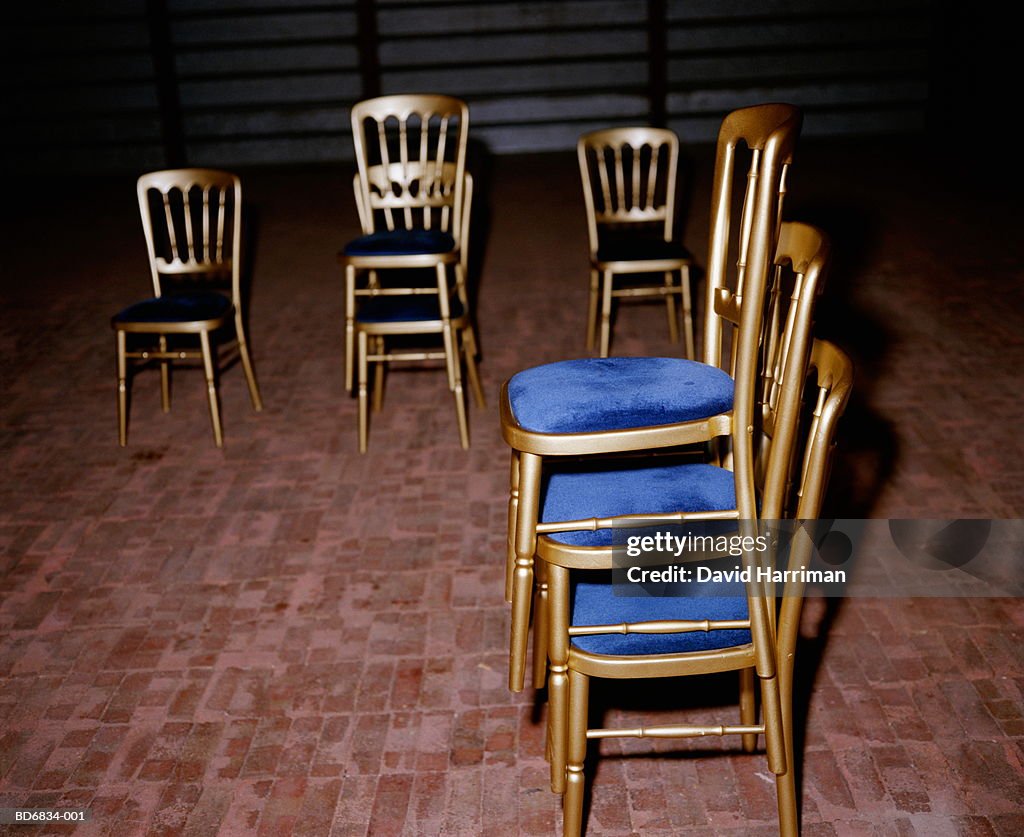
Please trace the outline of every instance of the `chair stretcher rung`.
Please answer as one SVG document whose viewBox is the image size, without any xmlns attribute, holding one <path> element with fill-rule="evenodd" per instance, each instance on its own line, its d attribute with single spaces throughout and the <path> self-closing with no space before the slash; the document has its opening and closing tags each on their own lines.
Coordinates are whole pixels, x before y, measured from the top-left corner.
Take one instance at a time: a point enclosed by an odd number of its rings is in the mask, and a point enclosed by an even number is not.
<svg viewBox="0 0 1024 837">
<path fill-rule="evenodd" d="M 436 287 L 432 288 L 426 287 L 415 287 L 411 288 L 372 288 L 356 289 L 354 292 L 357 297 L 396 296 L 425 295 L 438 296 L 438 291 Z"/>
<path fill-rule="evenodd" d="M 590 531 L 612 527 L 625 521 L 648 521 L 653 523 L 668 522 L 681 522 L 701 520 L 734 520 L 739 518 L 738 510 L 716 511 L 640 514 L 601 518 L 591 518 L 572 521 L 561 521 L 536 524 L 536 530 L 538 534 L 569 531 Z"/>
<path fill-rule="evenodd" d="M 389 352 L 385 354 L 367 354 L 367 361 L 443 361 L 445 356 L 443 351 L 412 351 L 408 352 Z"/>
<path fill-rule="evenodd" d="M 613 625 L 571 626 L 567 630 L 570 636 L 582 636 L 612 634 L 664 634 L 719 630 L 748 630 L 751 624 L 749 620 L 660 620 L 642 623 L 621 623 Z"/>
<path fill-rule="evenodd" d="M 612 297 L 644 297 L 674 295 L 682 295 L 682 287 L 677 285 L 675 286 L 662 286 L 651 288 L 625 288 L 613 290 Z"/>
<path fill-rule="evenodd" d="M 600 739 L 618 737 L 647 738 L 693 738 L 715 736 L 757 734 L 764 734 L 765 730 L 764 724 L 756 725 L 669 725 L 616 729 L 587 729 L 586 738 L 591 739 Z"/>
<path fill-rule="evenodd" d="M 161 360 L 165 359 L 170 360 L 196 358 L 202 358 L 202 353 L 198 351 L 155 351 L 134 351 L 125 353 L 126 358 L 156 359 Z"/>
</svg>

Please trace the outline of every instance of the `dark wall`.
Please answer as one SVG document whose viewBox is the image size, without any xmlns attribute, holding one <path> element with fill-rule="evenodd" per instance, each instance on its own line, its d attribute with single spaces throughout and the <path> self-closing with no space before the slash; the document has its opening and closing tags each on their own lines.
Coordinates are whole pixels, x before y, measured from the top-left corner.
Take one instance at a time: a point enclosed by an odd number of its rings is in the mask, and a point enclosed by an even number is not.
<svg viewBox="0 0 1024 837">
<path fill-rule="evenodd" d="M 7 12 L 7 50 L 21 74 L 8 77 L 9 137 L 8 168 L 130 172 L 170 164 L 220 165 L 335 160 L 351 156 L 347 108 L 359 98 L 381 92 L 437 91 L 460 95 L 470 102 L 474 135 L 497 153 L 571 148 L 581 131 L 614 124 L 665 122 L 688 141 L 712 141 L 723 113 L 758 101 L 789 100 L 806 108 L 805 136 L 907 133 L 924 129 L 938 48 L 946 37 L 941 6 L 926 0 L 556 0 L 549 2 L 442 0 L 102 0 L 90 3 L 40 0 Z"/>
</svg>

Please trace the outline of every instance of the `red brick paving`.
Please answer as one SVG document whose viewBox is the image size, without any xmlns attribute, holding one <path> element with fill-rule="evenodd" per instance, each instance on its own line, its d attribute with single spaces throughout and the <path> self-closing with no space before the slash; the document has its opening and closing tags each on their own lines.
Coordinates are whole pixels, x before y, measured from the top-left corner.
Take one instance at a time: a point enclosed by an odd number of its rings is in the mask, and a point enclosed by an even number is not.
<svg viewBox="0 0 1024 837">
<path fill-rule="evenodd" d="M 347 171 L 290 169 L 243 172 L 248 199 L 259 212 L 250 333 L 267 410 L 253 415 L 238 366 L 221 375 L 226 449 L 212 446 L 200 374 L 183 370 L 174 377 L 174 411 L 162 415 L 155 372 L 134 381 L 129 448 L 117 448 L 111 313 L 146 290 L 144 255 L 130 179 L 82 181 L 76 195 L 55 206 L 30 200 L 8 221 L 4 289 L 0 521 L 0 806 L 88 807 L 93 819 L 79 828 L 11 826 L 4 832 L 124 835 L 551 835 L 560 829 L 559 798 L 549 792 L 543 754 L 543 703 L 505 690 L 507 615 L 502 588 L 507 453 L 498 435 L 496 392 L 501 379 L 528 365 L 581 354 L 586 275 L 584 227 L 572 155 L 500 160 L 487 191 L 491 225 L 478 299 L 489 407 L 471 411 L 472 450 L 459 450 L 453 410 L 440 372 L 391 374 L 384 412 L 373 417 L 368 455 L 356 454 L 355 404 L 342 390 L 340 276 L 332 254 L 356 228 Z M 806 146 L 795 170 L 790 215 L 820 221 L 837 238 L 837 263 L 819 330 L 849 347 L 859 363 L 858 396 L 846 422 L 833 505 L 849 516 L 1020 516 L 1024 511 L 1019 390 L 1024 344 L 1020 244 L 1008 197 L 975 193 L 956 181 L 936 189 L 910 146 Z M 808 608 L 804 698 L 803 814 L 805 835 L 1015 835 L 1024 833 L 1024 610 L 1018 600 L 891 600 Z M 729 742 L 712 742 L 702 759 L 688 743 L 605 742 L 594 764 L 588 835 L 775 834 L 773 788 L 761 757 L 737 755 Z M 624 307 L 614 335 L 619 353 L 669 353 L 660 308 Z M 697 718 L 717 718 L 730 699 L 731 681 L 709 691 L 684 683 L 677 694 Z M 709 156 L 702 150 L 687 240 L 702 252 Z M 594 710 L 625 717 L 630 698 L 612 687 Z M 638 713 L 656 723 L 670 707 L 643 701 Z"/>
</svg>

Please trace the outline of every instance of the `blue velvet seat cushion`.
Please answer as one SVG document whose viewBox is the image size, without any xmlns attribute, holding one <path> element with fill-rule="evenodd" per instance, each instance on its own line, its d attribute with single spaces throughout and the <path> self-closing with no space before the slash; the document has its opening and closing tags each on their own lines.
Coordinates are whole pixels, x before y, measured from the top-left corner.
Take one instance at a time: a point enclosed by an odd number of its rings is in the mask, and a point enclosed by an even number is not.
<svg viewBox="0 0 1024 837">
<path fill-rule="evenodd" d="M 691 258 L 689 252 L 678 242 L 666 242 L 661 236 L 649 234 L 615 230 L 600 233 L 597 259 L 604 262 L 621 261 L 666 260 L 671 259 L 687 260 Z"/>
<path fill-rule="evenodd" d="M 571 624 L 579 626 L 586 625 L 630 623 L 660 620 L 731 620 L 748 618 L 748 608 L 743 583 L 735 582 L 694 585 L 698 595 L 670 597 L 636 597 L 615 595 L 611 583 L 580 582 L 575 585 Z M 666 654 L 726 648 L 751 642 L 750 630 L 713 630 L 673 634 L 607 634 L 572 638 L 574 646 L 591 653 L 614 655 Z"/>
<path fill-rule="evenodd" d="M 136 303 L 122 310 L 113 318 L 115 323 L 179 323 L 217 319 L 228 314 L 233 306 L 231 300 L 217 292 L 194 292 L 153 298 Z"/>
<path fill-rule="evenodd" d="M 508 394 L 513 415 L 524 429 L 546 433 L 571 433 L 622 429 L 669 424 L 710 417 L 732 410 L 734 382 L 727 373 L 715 367 L 685 359 L 648 357 L 583 358 L 557 362 L 527 369 L 517 374 L 509 381 Z"/>
<path fill-rule="evenodd" d="M 362 236 L 349 242 L 344 249 L 343 254 L 353 256 L 394 256 L 445 253 L 455 249 L 455 239 L 449 234 L 437 230 L 415 229 L 398 229 L 391 231 L 381 231 Z"/>
<path fill-rule="evenodd" d="M 403 295 L 370 297 L 359 305 L 356 315 L 357 322 L 368 323 L 408 322 L 441 320 L 439 301 L 436 295 Z M 462 317 L 464 311 L 461 301 L 456 296 L 449 299 L 450 318 Z"/>
<path fill-rule="evenodd" d="M 587 518 L 732 509 L 736 507 L 734 475 L 731 471 L 703 463 L 638 466 L 627 459 L 611 466 L 606 462 L 595 465 L 554 466 L 546 478 L 542 496 L 540 518 L 542 522 L 578 520 Z M 614 529 L 553 533 L 549 536 L 558 542 L 579 546 L 612 546 Z"/>
</svg>

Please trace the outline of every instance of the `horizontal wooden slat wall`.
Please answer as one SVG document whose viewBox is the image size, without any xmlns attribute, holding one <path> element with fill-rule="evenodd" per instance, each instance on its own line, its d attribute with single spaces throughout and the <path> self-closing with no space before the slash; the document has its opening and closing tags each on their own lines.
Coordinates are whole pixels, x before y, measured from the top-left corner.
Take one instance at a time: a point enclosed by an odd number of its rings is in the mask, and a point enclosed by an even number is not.
<svg viewBox="0 0 1024 837">
<path fill-rule="evenodd" d="M 362 96 L 355 3 L 318 0 L 168 0 L 171 40 L 175 58 L 186 155 L 189 160 L 219 165 L 340 159 L 350 153 L 349 106 Z"/>
<path fill-rule="evenodd" d="M 57 0 L 37 0 L 31 4 L 4 7 L 4 53 L 7 60 L 3 95 L 7 108 L 5 169 L 16 173 L 27 170 L 79 171 L 119 169 L 128 164 L 142 169 L 162 165 L 164 154 L 159 104 L 149 37 L 145 0 L 100 0 L 90 3 L 70 3 Z"/>
<path fill-rule="evenodd" d="M 711 141 L 724 112 L 760 101 L 791 101 L 806 108 L 806 135 L 877 134 L 921 130 L 929 97 L 929 48 L 935 13 L 931 0 L 379 0 L 104 0 L 87 4 L 42 0 L 8 15 L 8 50 L 23 71 L 8 95 L 15 118 L 13 164 L 66 169 L 144 169 L 166 164 L 219 165 L 337 160 L 351 157 L 348 108 L 362 96 L 391 92 L 434 91 L 461 95 L 471 103 L 473 136 L 495 153 L 571 149 L 581 131 L 617 124 L 666 123 L 688 141 Z"/>
<path fill-rule="evenodd" d="M 665 27 L 667 46 L 667 124 L 688 140 L 712 140 L 722 115 L 735 108 L 763 101 L 789 101 L 805 108 L 804 136 L 862 135 L 917 131 L 924 127 L 929 91 L 929 50 L 934 5 L 927 0 L 667 0 Z"/>
<path fill-rule="evenodd" d="M 457 91 L 470 101 L 473 136 L 481 139 L 496 153 L 572 148 L 580 132 L 596 127 L 646 121 L 649 115 L 646 0 L 567 0 L 560 2 L 410 2 L 383 0 L 377 4 L 382 88 L 386 93 L 417 88 Z"/>
</svg>

